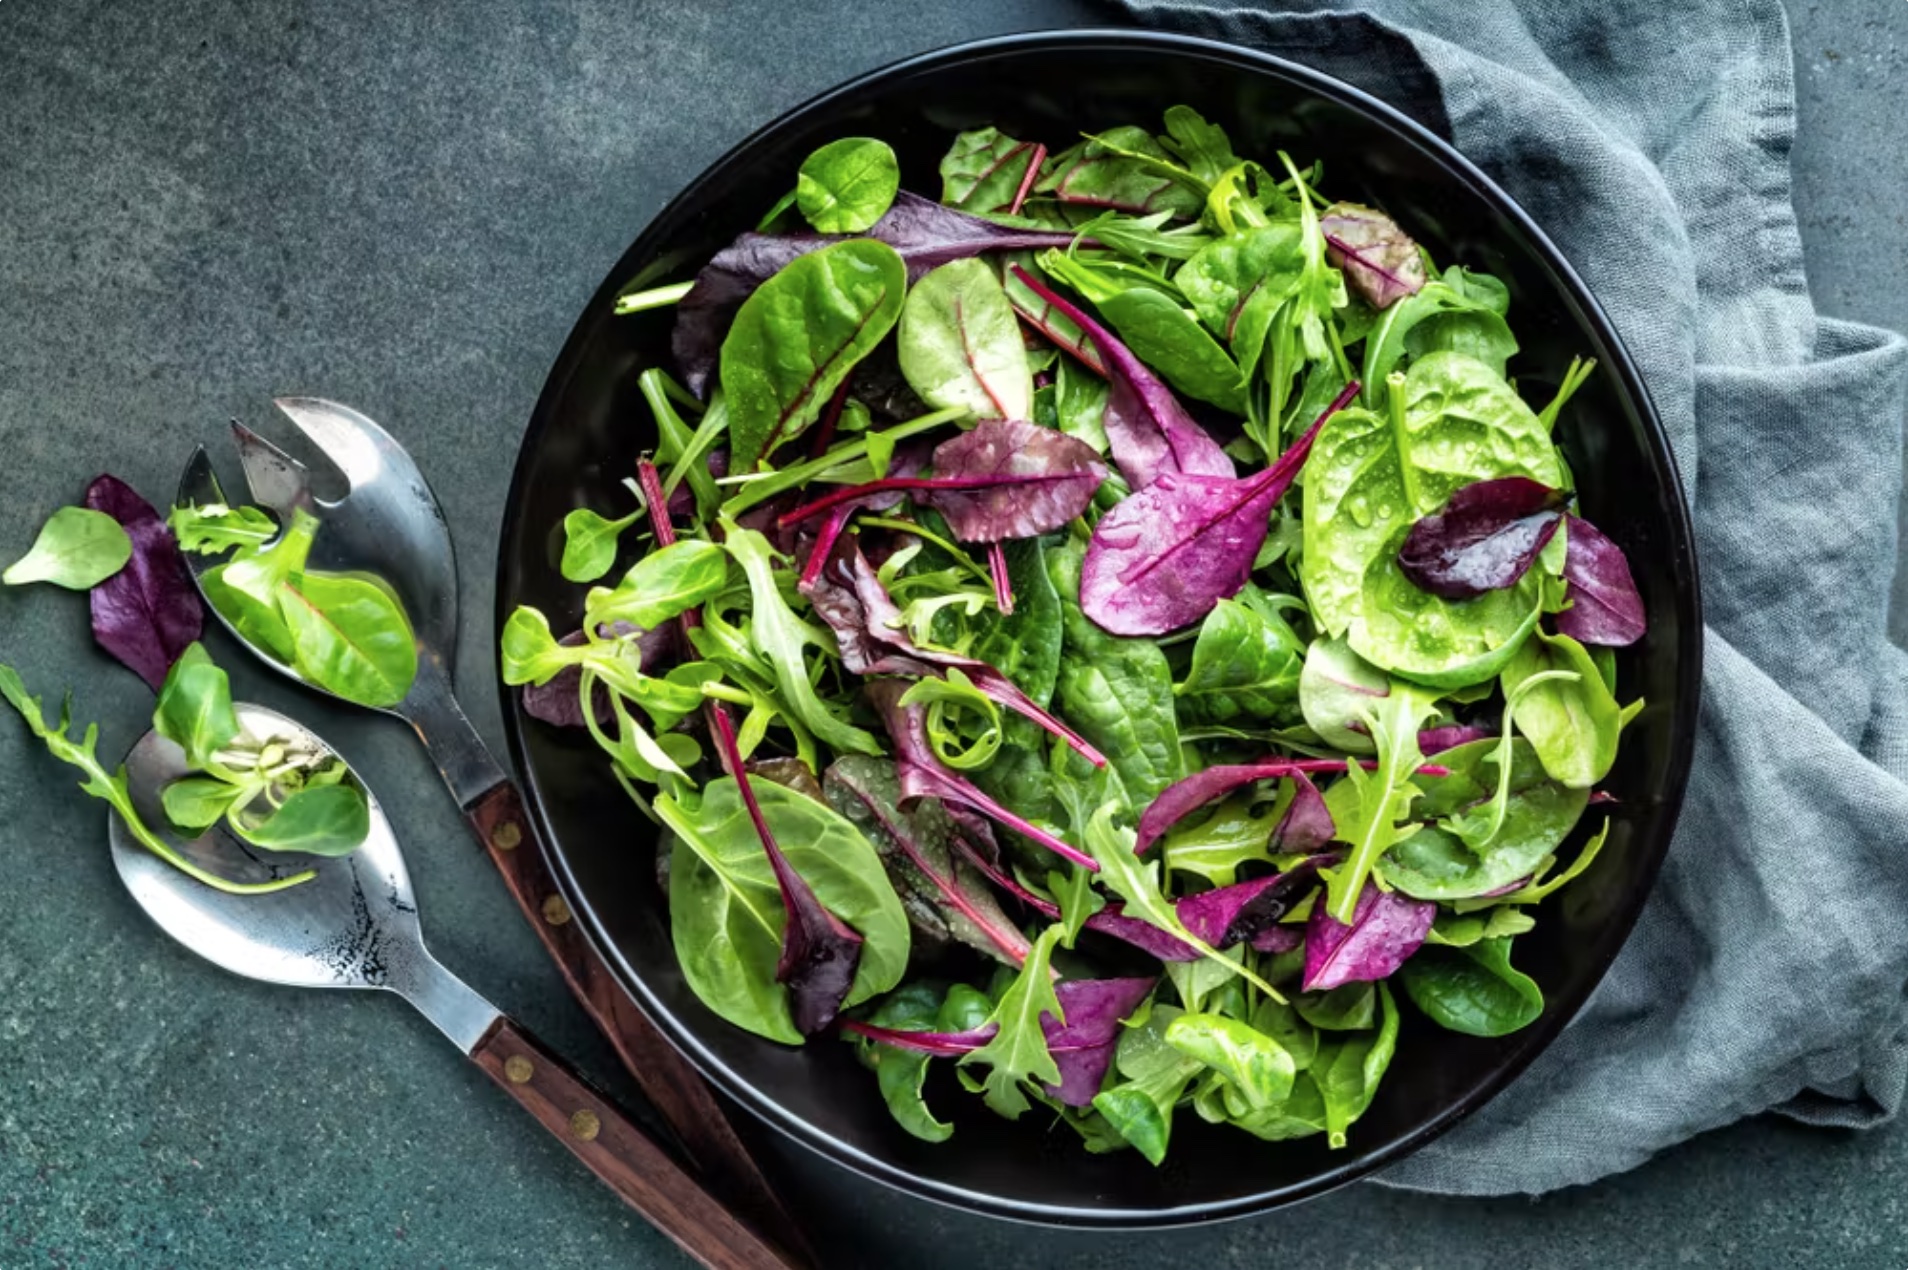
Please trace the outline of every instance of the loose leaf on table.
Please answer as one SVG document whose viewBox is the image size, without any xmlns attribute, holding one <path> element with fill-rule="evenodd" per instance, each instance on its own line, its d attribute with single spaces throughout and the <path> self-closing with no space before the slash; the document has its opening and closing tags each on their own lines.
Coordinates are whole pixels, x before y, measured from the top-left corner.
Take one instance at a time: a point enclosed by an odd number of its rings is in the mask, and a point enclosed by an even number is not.
<svg viewBox="0 0 1908 1270">
<path fill-rule="evenodd" d="M 1390 976 L 1422 945 L 1436 915 L 1436 905 L 1380 889 L 1367 882 L 1349 923 L 1338 922 L 1323 905 L 1314 907 L 1306 930 L 1303 987 L 1308 992 L 1332 989 L 1348 983 L 1381 980 Z"/>
<path fill-rule="evenodd" d="M 1303 467 L 1319 432 L 1357 390 L 1352 384 L 1298 441 L 1265 470 L 1247 478 L 1166 473 L 1123 501 L 1097 522 L 1085 559 L 1081 585 L 1081 607 L 1094 622 L 1114 634 L 1160 635 L 1204 618 L 1218 601 L 1237 594 L 1246 583 L 1267 530 L 1270 512 Z"/>
<path fill-rule="evenodd" d="M 895 491 L 911 492 L 916 502 L 932 507 L 946 519 L 958 540 L 988 542 L 1030 537 L 1066 526 L 1084 511 L 1107 474 L 1090 445 L 1055 430 L 1021 420 L 988 420 L 935 448 L 932 477 L 898 476 L 838 489 L 779 517 L 784 527 L 841 506 Z"/>
<path fill-rule="evenodd" d="M 960 830 L 937 799 L 919 798 L 909 812 L 901 812 L 902 791 L 892 764 L 883 760 L 853 755 L 837 760 L 825 773 L 823 787 L 828 802 L 877 846 L 916 929 L 941 940 L 955 939 L 1010 965 L 1018 965 L 1028 953 L 1028 940 L 1003 912 L 981 874 L 954 845 Z"/>
<path fill-rule="evenodd" d="M 1220 599 L 1202 622 L 1185 678 L 1175 686 L 1175 699 L 1183 723 L 1276 722 L 1290 714 L 1297 698 L 1306 647 L 1281 614 L 1249 583 L 1235 599 Z"/>
<path fill-rule="evenodd" d="M 808 156 L 799 169 L 795 194 L 796 207 L 815 229 L 823 233 L 860 233 L 869 229 L 889 210 L 899 189 L 899 166 L 893 150 L 887 143 L 872 138 L 849 137 L 823 145 Z"/>
<path fill-rule="evenodd" d="M 155 689 L 161 686 L 172 663 L 203 634 L 204 608 L 177 541 L 155 510 L 126 483 L 110 475 L 101 475 L 86 489 L 85 507 L 109 515 L 123 527 L 131 543 L 131 556 L 125 568 L 94 587 L 89 595 L 94 639 Z M 267 521 L 267 538 L 277 530 Z"/>
<path fill-rule="evenodd" d="M 398 704 L 409 692 L 418 670 L 416 639 L 404 611 L 382 586 L 358 577 L 307 573 L 279 582 L 277 595 L 280 611 L 292 636 L 294 669 L 309 682 L 346 699 L 366 706 L 383 707 Z"/>
<path fill-rule="evenodd" d="M 180 748 L 191 768 L 198 770 L 221 770 L 216 755 L 240 735 L 240 725 L 233 707 L 227 673 L 216 665 L 200 643 L 195 642 L 188 646 L 173 664 L 160 689 L 152 716 L 153 729 Z"/>
<path fill-rule="evenodd" d="M 796 615 L 774 580 L 772 549 L 761 533 L 723 521 L 724 547 L 743 569 L 749 584 L 752 606 L 749 630 L 752 646 L 774 677 L 783 702 L 797 721 L 820 740 L 840 751 L 879 755 L 880 746 L 871 734 L 846 722 L 820 698 L 808 675 L 804 649 L 810 646 L 826 648 L 826 634 Z"/>
<path fill-rule="evenodd" d="M 1168 1146 L 1174 1110 L 1192 1079 L 1206 1069 L 1203 1062 L 1185 1055 L 1166 1042 L 1166 1031 L 1183 1012 L 1179 1007 L 1155 1003 L 1143 1025 L 1128 1029 L 1118 1042 L 1114 1068 L 1120 1080 L 1097 1095 L 1092 1103 L 1120 1134 L 1153 1165 L 1162 1163 Z"/>
<path fill-rule="evenodd" d="M 877 241 L 858 238 L 798 257 L 756 289 L 742 304 L 721 347 L 721 380 L 728 411 L 734 471 L 749 472 L 781 443 L 799 436 L 816 418 L 845 377 L 890 331 L 901 313 L 907 282 L 906 266 L 893 249 Z"/>
<path fill-rule="evenodd" d="M 1014 212 L 1032 186 L 1046 154 L 1045 147 L 1037 143 L 1019 141 L 991 127 L 960 133 L 938 167 L 943 182 L 942 203 L 980 214 L 1004 210 Z"/>
<path fill-rule="evenodd" d="M 1432 1021 L 1449 1030 L 1480 1037 L 1497 1037 L 1512 1034 L 1533 1022 L 1543 1013 L 1543 993 L 1534 980 L 1510 966 L 1511 938 L 1487 938 L 1466 946 L 1428 949 L 1404 965 L 1399 975 L 1406 995 Z"/>
<path fill-rule="evenodd" d="M 1524 477 L 1514 476 L 1476 482 L 1459 488 L 1440 510 L 1414 522 L 1399 549 L 1398 564 L 1405 577 L 1422 589 L 1449 600 L 1467 599 L 1515 585 L 1530 568 L 1562 523 L 1566 495 Z"/>
<path fill-rule="evenodd" d="M 89 508 L 68 506 L 58 509 L 42 527 L 31 549 L 0 574 L 0 580 L 11 586 L 46 581 L 70 590 L 87 590 L 121 571 L 132 555 L 132 543 L 125 529 L 113 516 Z"/>
<path fill-rule="evenodd" d="M 1351 925 L 1371 872 L 1384 852 L 1411 832 L 1413 826 L 1405 823 L 1420 790 L 1413 782 L 1423 759 L 1416 743 L 1420 725 L 1435 713 L 1434 697 L 1429 692 L 1393 679 L 1389 693 L 1374 704 L 1365 717 L 1377 754 L 1376 770 L 1368 772 L 1358 763 L 1350 764 L 1334 791 L 1342 786 L 1351 799 L 1346 815 L 1335 815 L 1337 837 L 1350 845 L 1341 864 L 1324 871 L 1329 887 L 1327 904 L 1314 911 L 1327 913 L 1341 925 Z"/>
<path fill-rule="evenodd" d="M 697 276 L 695 286 L 679 305 L 671 347 L 689 390 L 702 397 L 716 368 L 724 333 L 737 309 L 761 284 L 797 258 L 847 240 L 817 233 L 785 234 L 746 233 L 715 255 Z M 887 213 L 867 231 L 867 236 L 893 247 L 905 263 L 910 281 L 949 261 L 996 251 L 1033 250 L 1070 245 L 1074 234 L 1000 225 L 902 190 Z"/>
<path fill-rule="evenodd" d="M 1466 600 L 1445 600 L 1414 585 L 1398 567 L 1397 552 L 1413 521 L 1440 510 L 1462 485 L 1519 475 L 1551 489 L 1564 487 L 1565 476 L 1546 427 L 1499 374 L 1474 358 L 1454 353 L 1436 353 L 1417 359 L 1386 398 L 1383 414 L 1353 408 L 1339 412 L 1320 432 L 1306 470 L 1303 505 L 1304 551 L 1299 574 L 1315 619 L 1326 636 L 1346 636 L 1353 651 L 1381 668 L 1439 687 L 1461 687 L 1491 679 L 1537 622 L 1541 587 L 1534 573 L 1510 587 Z"/>
<path fill-rule="evenodd" d="M 1417 244 L 1387 215 L 1367 206 L 1338 202 L 1321 213 L 1319 222 L 1332 264 L 1341 270 L 1349 287 L 1380 311 L 1423 288 L 1426 282 L 1424 262 Z"/>
<path fill-rule="evenodd" d="M 614 588 L 592 587 L 585 602 L 585 629 L 595 629 L 620 622 L 641 629 L 655 628 L 714 597 L 728 583 L 728 558 L 721 546 L 698 539 L 683 539 L 651 551 L 629 569 Z"/>
<path fill-rule="evenodd" d="M 1046 304 L 1077 326 L 1092 342 L 1104 366 L 1110 388 L 1103 423 L 1116 462 L 1132 488 L 1143 488 L 1164 473 L 1227 477 L 1234 475 L 1234 465 L 1215 441 L 1188 415 L 1168 387 L 1103 327 L 1017 265 L 1009 265 L 1010 275 Z"/>
<path fill-rule="evenodd" d="M 778 977 L 786 915 L 776 876 L 734 779 L 723 776 L 706 784 L 700 792 L 663 793 L 654 800 L 655 810 L 678 841 L 671 860 L 669 895 L 671 933 L 686 982 L 712 1010 L 740 1028 L 793 1045 L 801 1042 L 787 989 Z M 907 969 L 910 945 L 909 921 L 871 842 L 827 804 L 766 781 L 752 788 L 761 813 L 792 869 L 805 880 L 820 903 L 862 937 L 861 953 L 844 1006 L 870 999 L 896 985 Z"/>
<path fill-rule="evenodd" d="M 1048 573 L 1062 604 L 1064 642 L 1055 695 L 1056 710 L 1106 759 L 1118 777 L 1119 796 L 1134 811 L 1144 807 L 1181 776 L 1184 767 L 1173 695 L 1172 673 L 1164 652 L 1151 640 L 1111 635 L 1085 615 L 1079 602 L 1083 553 L 1075 541 L 1046 552 Z"/>
<path fill-rule="evenodd" d="M 287 795 L 282 804 L 260 816 L 250 815 L 244 806 L 234 806 L 228 822 L 239 836 L 256 846 L 271 850 L 334 857 L 349 854 L 362 844 L 370 829 L 369 808 L 364 794 L 355 784 L 339 783 L 300 788 Z"/>
<path fill-rule="evenodd" d="M 900 367 L 909 384 L 925 403 L 936 408 L 961 407 L 981 419 L 1027 419 L 1032 413 L 1032 377 L 1018 321 L 992 266 L 976 257 L 948 262 L 925 275 L 910 289 L 900 315 L 897 342 Z"/>
<path fill-rule="evenodd" d="M 1609 647 L 1627 646 L 1641 638 L 1647 627 L 1643 603 L 1621 548 L 1588 522 L 1576 516 L 1567 517 L 1565 571 L 1567 607 L 1556 617 L 1556 630 L 1584 644 Z"/>
<path fill-rule="evenodd" d="M 110 773 L 97 758 L 98 724 L 89 724 L 78 742 L 68 734 L 71 726 L 70 699 L 63 707 L 56 725 L 46 724 L 39 699 L 29 695 L 18 673 L 12 667 L 0 664 L 0 695 L 19 713 L 31 733 L 42 741 L 54 757 L 80 770 L 85 777 L 78 788 L 90 796 L 109 803 L 133 838 L 167 863 L 208 886 L 234 895 L 253 895 L 277 892 L 310 880 L 315 875 L 309 868 L 259 883 L 237 883 L 210 872 L 181 855 L 143 821 L 132 801 L 123 765 Z"/>
<path fill-rule="evenodd" d="M 596 581 L 608 572 L 615 562 L 619 535 L 638 520 L 642 513 L 638 511 L 616 520 L 610 520 L 587 508 L 577 508 L 566 515 L 563 522 L 565 543 L 560 562 L 560 573 L 567 581 L 583 583 Z"/>
<path fill-rule="evenodd" d="M 1552 779 L 1569 788 L 1587 790 L 1607 775 L 1614 762 L 1624 714 L 1585 647 L 1567 635 L 1551 635 L 1540 630 L 1516 652 L 1502 672 L 1502 686 L 1508 698 L 1525 680 L 1560 670 L 1566 674 L 1535 685 L 1518 701 L 1516 722 Z"/>
</svg>

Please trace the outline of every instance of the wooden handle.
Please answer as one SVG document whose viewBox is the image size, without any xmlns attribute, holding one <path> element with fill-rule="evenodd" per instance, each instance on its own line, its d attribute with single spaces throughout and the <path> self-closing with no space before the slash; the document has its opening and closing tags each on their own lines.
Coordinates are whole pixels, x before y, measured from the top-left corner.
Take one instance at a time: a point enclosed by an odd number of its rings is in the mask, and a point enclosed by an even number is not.
<svg viewBox="0 0 1908 1270">
<path fill-rule="evenodd" d="M 472 1052 L 471 1059 L 613 1191 L 699 1263 L 714 1270 L 796 1270 L 798 1264 L 762 1240 L 620 1112 L 545 1047 L 508 1018 L 500 1018 Z"/>
<path fill-rule="evenodd" d="M 799 1228 L 744 1145 L 714 1091 L 629 997 L 577 923 L 554 881 L 547 854 L 524 811 L 517 786 L 506 780 L 481 798 L 465 815 L 574 993 L 601 1030 L 710 1188 L 782 1243 L 812 1258 Z"/>
</svg>

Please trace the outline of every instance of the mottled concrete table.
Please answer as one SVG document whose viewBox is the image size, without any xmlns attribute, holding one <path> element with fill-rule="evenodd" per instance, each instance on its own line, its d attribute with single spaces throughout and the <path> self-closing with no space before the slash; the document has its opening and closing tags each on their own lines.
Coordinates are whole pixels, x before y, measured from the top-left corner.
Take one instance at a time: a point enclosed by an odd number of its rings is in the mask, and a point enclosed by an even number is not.
<svg viewBox="0 0 1908 1270">
<path fill-rule="evenodd" d="M 572 317 L 640 225 L 717 152 L 817 89 L 904 54 L 986 33 L 1100 20 L 1084 1 L 788 4 L 475 0 L 468 4 L 0 1 L 0 543 L 18 543 L 103 467 L 163 496 L 193 443 L 217 440 L 226 417 L 261 418 L 274 391 L 317 391 L 356 403 L 400 432 L 443 495 L 466 572 L 463 686 L 487 735 L 500 737 L 487 647 L 494 539 L 516 439 Z M 106 861 L 102 817 L 11 723 L 0 722 L 0 870 L 10 918 L 0 930 L 0 1265 L 44 1267 L 662 1267 L 683 1264 L 397 1001 L 280 991 L 227 977 L 162 939 L 122 896 Z M 839 1266 L 1428 1266 L 1900 1266 L 1908 1262 L 1908 1134 L 1839 1135 L 1759 1121 L 1709 1136 L 1626 1177 L 1539 1201 L 1453 1202 L 1359 1187 L 1291 1212 L 1193 1233 L 1130 1237 L 1060 1235 L 980 1221 L 891 1195 L 783 1146 L 779 1157 Z M 1828 312 L 1908 328 L 1901 86 L 1908 74 L 1908 2 L 1837 0 L 1792 8 L 1803 113 L 1796 190 L 1815 294 Z M 296 708 L 375 779 L 408 845 L 428 928 L 442 958 L 619 1089 L 625 1087 L 493 877 L 476 859 L 422 754 L 396 726 L 296 699 Z M 137 734 L 150 697 L 89 646 L 82 598 L 38 591 L 0 595 L 0 654 L 46 691 L 71 682 L 114 753 Z M 240 694 L 283 703 L 289 694 L 223 645 Z"/>
</svg>

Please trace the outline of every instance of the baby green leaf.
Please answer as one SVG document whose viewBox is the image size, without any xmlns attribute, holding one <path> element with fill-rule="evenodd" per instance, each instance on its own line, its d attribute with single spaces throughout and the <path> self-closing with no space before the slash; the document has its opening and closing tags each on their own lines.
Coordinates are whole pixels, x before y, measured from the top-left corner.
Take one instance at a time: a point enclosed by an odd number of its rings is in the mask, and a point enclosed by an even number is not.
<svg viewBox="0 0 1908 1270">
<path fill-rule="evenodd" d="M 257 548 L 271 540 L 278 532 L 277 523 L 260 508 L 249 506 L 232 507 L 222 503 L 193 506 L 188 504 L 173 507 L 166 518 L 182 550 L 203 554 L 217 554 L 234 547 Z"/>
<path fill-rule="evenodd" d="M 341 783 L 302 788 L 289 794 L 280 806 L 260 819 L 254 819 L 244 806 L 234 806 L 227 821 L 238 835 L 257 846 L 272 850 L 334 857 L 349 854 L 362 844 L 370 829 L 367 798 L 355 784 Z"/>
<path fill-rule="evenodd" d="M 641 512 L 633 512 L 619 520 L 610 520 L 587 508 L 578 508 L 567 514 L 563 522 L 565 544 L 560 563 L 560 574 L 568 581 L 581 583 L 592 582 L 602 577 L 615 563 L 618 539 L 621 532 L 636 522 Z"/>
<path fill-rule="evenodd" d="M 216 824 L 240 799 L 256 796 L 258 789 L 233 784 L 215 777 L 187 777 L 168 783 L 161 792 L 161 803 L 169 821 L 177 828 L 197 834 Z"/>
<path fill-rule="evenodd" d="M 284 664 L 291 664 L 295 658 L 292 633 L 278 605 L 277 591 L 280 581 L 303 571 L 319 526 L 318 519 L 298 508 L 286 530 L 272 546 L 243 552 L 205 572 L 200 580 L 206 598 L 243 639 Z"/>
<path fill-rule="evenodd" d="M 1060 1083 L 1060 1071 L 1049 1050 L 1041 1017 L 1050 1015 L 1057 1026 L 1065 1023 L 1065 1015 L 1055 992 L 1049 959 L 1062 930 L 1057 925 L 1048 927 L 1037 937 L 1016 977 L 1001 996 L 988 1022 L 998 1027 L 990 1042 L 959 1059 L 962 1066 L 984 1065 L 990 1068 L 984 1082 L 985 1099 L 989 1107 L 1008 1119 L 1015 1119 L 1030 1106 L 1022 1085 L 1030 1081 L 1042 1087 Z"/>
<path fill-rule="evenodd" d="M 45 581 L 71 590 L 87 590 L 120 571 L 131 557 L 131 539 L 123 527 L 111 515 L 79 507 L 61 507 L 44 525 L 29 552 L 0 574 L 0 580 L 9 586 Z"/>
<path fill-rule="evenodd" d="M 1121 1080 L 1096 1096 L 1093 1104 L 1129 1144 L 1155 1165 L 1162 1163 L 1168 1146 L 1173 1114 L 1189 1082 L 1205 1068 L 1201 1061 L 1187 1056 L 1166 1041 L 1170 1027 L 1184 1013 L 1176 1006 L 1155 1004 L 1143 1025 L 1128 1029 L 1119 1041 L 1115 1066 Z"/>
<path fill-rule="evenodd" d="M 1400 968 L 1401 983 L 1408 997 L 1429 1019 L 1450 1030 L 1479 1037 L 1498 1037 L 1514 1033 L 1537 1019 L 1545 1006 L 1542 991 L 1533 980 L 1510 966 L 1510 938 L 1486 938 L 1465 947 L 1423 949 Z"/>
<path fill-rule="evenodd" d="M 192 767 L 199 770 L 220 770 L 214 756 L 237 737 L 241 728 L 234 712 L 227 673 L 214 663 L 201 644 L 194 642 L 177 658 L 161 688 L 152 717 L 153 725 L 160 735 L 180 747 Z"/>
<path fill-rule="evenodd" d="M 1173 689 L 1182 722 L 1222 724 L 1242 720 L 1278 722 L 1290 714 L 1298 692 L 1306 648 L 1292 628 L 1259 590 L 1249 584 L 1238 599 L 1220 599 L 1201 624 L 1186 677 Z"/>
<path fill-rule="evenodd" d="M 907 268 L 894 248 L 872 240 L 850 240 L 799 256 L 758 287 L 741 306 L 720 351 L 721 382 L 729 410 L 734 472 L 748 473 L 777 445 L 800 434 L 816 417 L 851 369 L 883 339 L 901 314 L 907 283 Z"/>
<path fill-rule="evenodd" d="M 900 314 L 897 350 L 903 375 L 923 401 L 936 408 L 961 407 L 979 418 L 1026 420 L 1031 417 L 1033 384 L 1019 323 L 993 268 L 980 258 L 966 258 L 945 264 L 925 275 L 910 291 Z"/>
<path fill-rule="evenodd" d="M 1276 1041 L 1241 1021 L 1215 1014 L 1183 1014 L 1166 1029 L 1166 1040 L 1177 1052 L 1201 1062 L 1225 1077 L 1224 1098 L 1229 1114 L 1242 1117 L 1264 1112 L 1284 1102 L 1292 1091 L 1296 1071 L 1293 1058 Z"/>
<path fill-rule="evenodd" d="M 812 152 L 799 169 L 795 197 L 800 212 L 821 233 L 860 233 L 867 230 L 887 212 L 899 188 L 898 163 L 892 147 L 878 139 L 850 137 L 831 142 Z"/>
<path fill-rule="evenodd" d="M 953 1126 L 936 1118 L 922 1095 L 931 1054 L 884 1044 L 849 1032 L 862 1064 L 875 1072 L 879 1088 L 893 1118 L 905 1131 L 926 1142 L 946 1141 L 953 1134 Z M 942 1006 L 940 995 L 928 983 L 916 982 L 903 985 L 885 998 L 866 1018 L 867 1024 L 895 1030 L 931 1032 L 944 1030 L 937 1025 Z"/>
<path fill-rule="evenodd" d="M 708 600 L 722 590 L 728 579 L 728 560 L 721 546 L 699 539 L 683 539 L 650 553 L 631 567 L 614 589 L 593 587 L 586 598 L 584 627 L 590 631 L 620 620 L 647 631 Z"/>
<path fill-rule="evenodd" d="M 1238 415 L 1245 415 L 1245 377 L 1241 367 L 1179 302 L 1152 288 L 1130 287 L 1100 302 L 1097 307 L 1135 355 L 1180 391 Z"/>
<path fill-rule="evenodd" d="M 1504 319 L 1509 296 L 1503 284 L 1491 275 L 1470 273 L 1454 266 L 1439 280 L 1428 283 L 1413 294 L 1385 309 L 1366 341 L 1363 383 L 1366 405 L 1380 407 L 1388 394 L 1387 377 L 1407 354 L 1417 357 L 1441 350 L 1460 351 L 1488 365 L 1500 376 L 1518 346 Z"/>
<path fill-rule="evenodd" d="M 1516 725 L 1529 741 L 1551 777 L 1570 789 L 1588 790 L 1607 774 L 1614 762 L 1623 713 L 1590 655 L 1581 644 L 1567 636 L 1540 631 L 1525 643 L 1504 668 L 1501 682 L 1508 698 L 1527 680 L 1543 674 L 1547 678 L 1519 696 L 1516 711 Z"/>
<path fill-rule="evenodd" d="M 394 706 L 408 695 L 418 668 L 416 638 L 401 607 L 379 584 L 357 577 L 311 573 L 280 581 L 277 590 L 278 606 L 293 640 L 293 666 L 308 682 L 358 704 L 376 707 Z"/>
<path fill-rule="evenodd" d="M 1030 186 L 1033 172 L 1037 170 L 1046 152 L 1040 144 L 1019 141 L 991 127 L 960 133 L 938 167 L 943 181 L 942 203 L 981 215 L 1011 207 L 1024 186 Z"/>
<path fill-rule="evenodd" d="M 1377 1034 L 1353 1034 L 1342 1040 L 1321 1043 L 1309 1073 L 1322 1096 L 1329 1145 L 1340 1149 L 1347 1143 L 1346 1129 L 1365 1112 L 1395 1051 L 1399 1021 L 1398 1009 L 1388 987 L 1381 982 L 1378 986 L 1382 1017 Z"/>
</svg>

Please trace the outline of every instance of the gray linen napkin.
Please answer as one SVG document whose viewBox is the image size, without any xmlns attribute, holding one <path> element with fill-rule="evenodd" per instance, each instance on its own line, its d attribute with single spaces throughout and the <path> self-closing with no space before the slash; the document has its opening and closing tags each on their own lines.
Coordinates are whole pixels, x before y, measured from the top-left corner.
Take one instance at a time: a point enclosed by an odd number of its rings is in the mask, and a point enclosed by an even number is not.
<svg viewBox="0 0 1908 1270">
<path fill-rule="evenodd" d="M 1299 2 L 1269 7 L 1111 0 L 1139 21 L 1271 51 L 1326 71 L 1388 100 L 1443 133 L 1534 215 L 1589 283 L 1642 368 L 1674 446 L 1697 526 L 1707 623 L 1701 732 L 1687 801 L 1663 875 L 1630 941 L 1590 1004 L 1526 1074 L 1485 1109 L 1379 1179 L 1403 1187 L 1471 1194 L 1544 1191 L 1624 1170 L 1697 1133 L 1770 1108 L 1806 1122 L 1863 1127 L 1893 1116 L 1908 1080 L 1908 654 L 1887 640 L 1889 589 L 1896 565 L 1908 346 L 1899 335 L 1814 314 L 1789 195 L 1794 99 L 1786 20 L 1776 0 L 1492 0 L 1369 0 L 1356 6 Z"/>
</svg>

